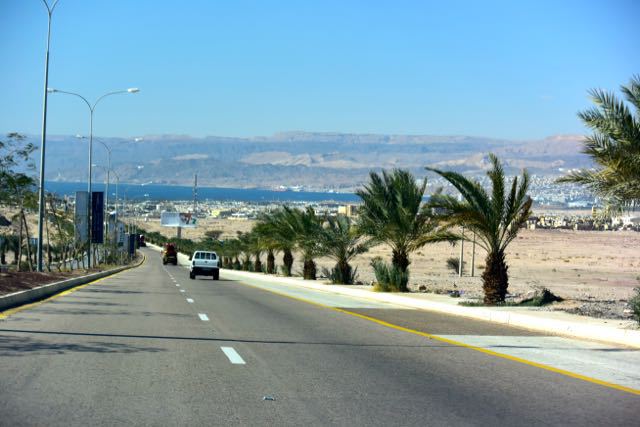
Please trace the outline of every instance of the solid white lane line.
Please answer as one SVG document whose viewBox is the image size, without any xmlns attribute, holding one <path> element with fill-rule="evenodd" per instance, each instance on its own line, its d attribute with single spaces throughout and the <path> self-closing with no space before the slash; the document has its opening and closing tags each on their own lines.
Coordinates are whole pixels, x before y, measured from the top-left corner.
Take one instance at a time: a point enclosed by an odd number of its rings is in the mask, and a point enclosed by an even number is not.
<svg viewBox="0 0 640 427">
<path fill-rule="evenodd" d="M 185 300 L 189 303 L 193 303 L 194 301 L 193 299 L 189 298 L 188 298 Z"/>
<path fill-rule="evenodd" d="M 209 321 L 209 319 L 207 315 L 202 313 L 198 313 L 199 318 L 203 321 Z"/>
<path fill-rule="evenodd" d="M 221 347 L 221 349 L 225 354 L 229 360 L 232 364 L 246 364 L 246 363 L 242 358 L 236 351 L 234 348 L 230 347 Z"/>
</svg>

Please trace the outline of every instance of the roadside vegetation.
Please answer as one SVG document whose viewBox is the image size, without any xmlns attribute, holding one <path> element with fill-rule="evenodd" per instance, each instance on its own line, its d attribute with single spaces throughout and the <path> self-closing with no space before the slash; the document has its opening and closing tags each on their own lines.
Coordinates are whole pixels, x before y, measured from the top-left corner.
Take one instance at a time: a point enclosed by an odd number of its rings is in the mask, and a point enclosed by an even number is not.
<svg viewBox="0 0 640 427">
<path fill-rule="evenodd" d="M 445 194 L 439 190 L 425 197 L 426 178 L 419 180 L 407 170 L 399 169 L 370 173 L 368 182 L 356 193 L 362 201 L 355 219 L 344 215 L 330 216 L 320 215 L 311 208 L 301 209 L 282 207 L 262 215 L 251 231 L 220 241 L 221 231 L 209 230 L 204 240 L 197 242 L 187 239 L 169 239 L 159 233 L 146 233 L 147 242 L 161 245 L 171 240 L 182 253 L 191 254 L 197 249 L 215 250 L 220 256 L 222 268 L 290 276 L 298 274 L 309 281 L 318 278 L 317 258 L 330 257 L 336 264 L 330 269 L 324 268 L 321 275 L 336 284 L 357 284 L 357 271 L 350 265 L 356 257 L 368 251 L 373 245 L 386 244 L 390 249 L 389 262 L 379 257 L 370 262 L 376 278 L 375 288 L 380 291 L 407 292 L 410 274 L 411 254 L 432 243 L 446 241 L 454 244 L 463 240 L 474 241 L 486 251 L 485 265 L 481 267 L 484 298 L 482 305 L 503 305 L 508 292 L 509 278 L 506 250 L 530 217 L 532 201 L 528 194 L 530 177 L 526 171 L 512 179 L 507 179 L 502 163 L 495 155 L 489 154 L 489 189 L 457 172 L 425 168 L 444 179 L 458 191 L 454 194 Z M 614 205 L 634 209 L 640 200 L 640 78 L 634 75 L 629 85 L 621 87 L 627 103 L 617 100 L 614 95 L 598 90 L 591 92 L 596 108 L 580 113 L 581 119 L 595 132 L 585 140 L 585 152 L 593 157 L 599 168 L 574 172 L 560 181 L 582 183 Z M 11 195 L 5 197 L 5 203 L 14 203 L 22 213 L 30 199 L 20 192 L 34 185 L 27 179 L 22 186 L 16 174 Z M 452 271 L 458 271 L 460 259 L 450 258 L 447 262 Z M 526 303 L 533 305 L 543 305 L 551 301 L 546 296 Z M 52 211 L 53 224 L 63 232 L 59 224 L 63 220 Z M 294 254 L 300 258 L 301 271 L 294 271 Z M 2 243 L 0 255 L 10 248 L 11 243 Z M 632 302 L 635 311 L 639 305 L 637 296 Z M 626 103 L 636 108 L 633 113 Z M 17 157 L 26 159 L 25 152 Z"/>
<path fill-rule="evenodd" d="M 508 267 L 505 254 L 506 248 L 516 237 L 520 229 L 524 226 L 531 213 L 532 200 L 527 194 L 530 178 L 525 170 L 519 181 L 517 176 L 512 180 L 510 188 L 506 182 L 503 168 L 497 156 L 490 154 L 491 169 L 487 172 L 492 188 L 490 194 L 477 181 L 471 180 L 455 172 L 447 172 L 431 168 L 427 168 L 442 177 L 454 186 L 462 196 L 462 202 L 452 196 L 439 193 L 433 195 L 427 205 L 433 209 L 433 219 L 439 222 L 446 230 L 457 230 L 463 227 L 472 232 L 464 234 L 452 231 L 457 240 L 470 240 L 473 233 L 477 238 L 477 244 L 486 250 L 485 268 L 482 274 L 484 297 L 484 304 L 504 303 L 508 285 Z M 451 241 L 451 237 L 443 234 L 443 238 Z M 441 239 L 437 234 L 430 241 Z"/>
<path fill-rule="evenodd" d="M 620 87 L 626 101 L 618 99 L 615 94 L 598 89 L 591 90 L 590 95 L 595 106 L 578 114 L 583 123 L 594 132 L 585 138 L 583 152 L 589 155 L 596 164 L 597 168 L 575 171 L 560 179 L 559 182 L 571 182 L 585 185 L 595 194 L 601 196 L 613 210 L 636 209 L 640 204 L 640 75 L 634 75 L 628 84 Z"/>
</svg>

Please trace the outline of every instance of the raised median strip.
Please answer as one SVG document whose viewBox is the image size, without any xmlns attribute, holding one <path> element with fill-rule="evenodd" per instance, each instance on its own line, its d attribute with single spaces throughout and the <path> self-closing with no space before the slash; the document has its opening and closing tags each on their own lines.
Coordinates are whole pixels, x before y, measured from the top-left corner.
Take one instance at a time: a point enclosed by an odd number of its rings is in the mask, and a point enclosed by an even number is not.
<svg viewBox="0 0 640 427">
<path fill-rule="evenodd" d="M 146 260 L 143 254 L 141 262 L 130 265 L 120 267 L 62 281 L 47 284 L 34 288 L 0 296 L 0 313 L 7 310 L 24 305 L 34 303 L 51 297 L 55 295 L 68 290 L 100 279 L 140 265 Z"/>
</svg>

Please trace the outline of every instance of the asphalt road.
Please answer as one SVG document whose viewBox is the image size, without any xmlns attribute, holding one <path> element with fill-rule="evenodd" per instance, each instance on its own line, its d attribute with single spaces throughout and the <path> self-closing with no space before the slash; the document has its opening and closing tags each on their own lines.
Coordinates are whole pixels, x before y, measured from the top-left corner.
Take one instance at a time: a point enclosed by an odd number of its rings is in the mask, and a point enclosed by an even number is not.
<svg viewBox="0 0 640 427">
<path fill-rule="evenodd" d="M 310 304 L 230 280 L 190 279 L 185 268 L 161 265 L 158 253 L 146 251 L 148 259 L 142 266 L 102 280 L 55 299 L 14 312 L 0 320 L 0 424 L 10 426 L 33 425 L 399 425 L 581 425 L 639 425 L 640 396 L 488 354 L 434 340 L 330 308 Z M 388 321 L 397 325 L 449 335 L 527 335 L 525 331 L 426 312 L 373 307 L 347 310 Z"/>
</svg>

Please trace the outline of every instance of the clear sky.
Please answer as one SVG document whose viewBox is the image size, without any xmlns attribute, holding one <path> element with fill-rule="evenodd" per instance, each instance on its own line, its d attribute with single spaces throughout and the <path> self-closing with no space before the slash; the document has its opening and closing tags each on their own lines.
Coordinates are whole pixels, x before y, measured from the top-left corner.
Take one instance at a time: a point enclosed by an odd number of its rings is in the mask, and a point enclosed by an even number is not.
<svg viewBox="0 0 640 427">
<path fill-rule="evenodd" d="M 615 90 L 640 70 L 640 0 L 433 1 L 369 0 L 276 1 L 60 0 L 53 17 L 49 86 L 80 93 L 93 100 L 105 92 L 136 86 L 142 91 L 135 95 L 119 95 L 104 100 L 96 110 L 94 134 L 105 136 L 135 136 L 149 134 L 173 134 L 239 136 L 267 135 L 288 130 L 447 135 L 456 134 L 522 139 L 540 138 L 557 133 L 585 133 L 575 113 L 591 105 L 586 91 L 594 86 Z M 0 95 L 0 132 L 40 133 L 47 16 L 41 0 L 0 0 Z M 49 96 L 49 134 L 87 134 L 89 112 L 78 99 L 59 94 Z"/>
</svg>

